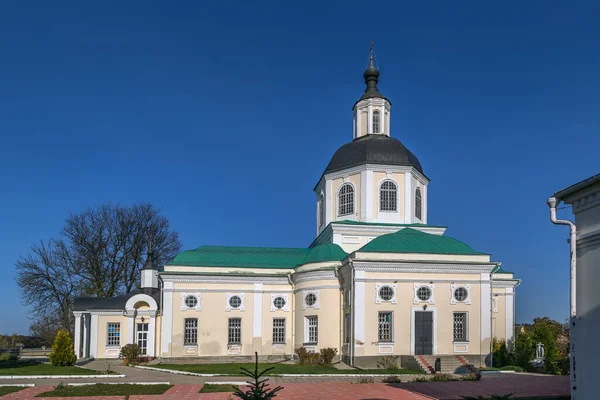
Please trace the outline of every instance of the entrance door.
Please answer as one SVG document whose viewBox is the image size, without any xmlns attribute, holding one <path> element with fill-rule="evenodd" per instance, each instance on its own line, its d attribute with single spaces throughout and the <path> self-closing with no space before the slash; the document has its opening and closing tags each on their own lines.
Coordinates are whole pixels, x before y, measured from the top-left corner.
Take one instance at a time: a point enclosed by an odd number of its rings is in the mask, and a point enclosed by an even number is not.
<svg viewBox="0 0 600 400">
<path fill-rule="evenodd" d="M 415 311 L 415 355 L 432 355 L 433 349 L 433 343 L 432 339 L 433 335 L 433 313 L 425 311 Z"/>
<path fill-rule="evenodd" d="M 140 348 L 140 352 L 142 356 L 147 354 L 148 330 L 149 324 L 145 323 L 138 323 L 137 326 L 137 343 Z"/>
</svg>

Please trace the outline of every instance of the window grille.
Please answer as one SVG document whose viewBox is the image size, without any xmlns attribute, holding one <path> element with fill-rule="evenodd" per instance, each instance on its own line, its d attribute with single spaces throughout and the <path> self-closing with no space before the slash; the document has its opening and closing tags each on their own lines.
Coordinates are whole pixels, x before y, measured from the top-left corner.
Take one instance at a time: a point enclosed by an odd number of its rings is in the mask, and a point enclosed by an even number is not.
<svg viewBox="0 0 600 400">
<path fill-rule="evenodd" d="M 198 302 L 196 296 L 190 295 L 185 298 L 185 304 L 187 308 L 195 308 Z"/>
<path fill-rule="evenodd" d="M 373 133 L 380 133 L 380 112 L 378 111 L 374 111 L 373 114 Z"/>
<path fill-rule="evenodd" d="M 316 316 L 308 316 L 307 318 L 306 316 L 307 328 L 307 339 L 308 339 L 307 343 L 317 343 L 318 341 L 318 317 Z"/>
<path fill-rule="evenodd" d="M 305 298 L 305 301 L 306 305 L 310 307 L 314 305 L 315 304 L 317 299 L 316 294 L 312 293 L 308 293 Z"/>
<path fill-rule="evenodd" d="M 417 291 L 417 295 L 418 299 L 422 301 L 426 301 L 430 299 L 431 297 L 431 290 L 429 287 L 425 286 L 420 286 Z"/>
<path fill-rule="evenodd" d="M 463 342 L 467 341 L 467 312 L 457 312 L 453 314 L 454 327 L 453 325 L 454 341 L 457 342 Z"/>
<path fill-rule="evenodd" d="M 397 211 L 397 187 L 395 183 L 391 181 L 385 181 L 381 184 L 380 193 L 380 211 Z"/>
<path fill-rule="evenodd" d="M 420 188 L 417 188 L 415 194 L 415 217 L 419 219 L 422 219 L 422 201 Z"/>
<path fill-rule="evenodd" d="M 392 287 L 387 285 L 382 287 L 379 290 L 379 296 L 382 300 L 387 301 L 391 300 L 392 299 L 394 295 L 394 291 Z"/>
<path fill-rule="evenodd" d="M 456 301 L 461 302 L 466 300 L 468 296 L 468 292 L 467 288 L 463 287 L 459 287 L 455 289 L 454 293 L 454 297 Z"/>
<path fill-rule="evenodd" d="M 339 191 L 338 198 L 338 215 L 342 216 L 343 215 L 348 215 L 354 213 L 354 187 L 350 184 L 343 184 Z"/>
<path fill-rule="evenodd" d="M 233 296 L 229 298 L 229 303 L 232 308 L 238 308 L 241 306 L 242 302 L 241 298 L 238 296 Z"/>
<path fill-rule="evenodd" d="M 107 346 L 120 346 L 120 323 L 108 323 L 107 326 Z"/>
<path fill-rule="evenodd" d="M 239 318 L 230 318 L 229 320 L 228 339 L 228 343 L 231 344 L 241 344 L 241 319 Z"/>
<path fill-rule="evenodd" d="M 197 345 L 198 333 L 198 319 L 184 319 L 184 346 L 192 346 Z"/>
<path fill-rule="evenodd" d="M 282 297 L 276 297 L 273 301 L 273 305 L 278 309 L 282 309 L 285 305 L 286 304 L 286 300 Z"/>
<path fill-rule="evenodd" d="M 379 312 L 378 319 L 378 342 L 392 342 L 393 340 L 392 332 L 393 328 L 393 319 L 392 312 Z"/>
<path fill-rule="evenodd" d="M 273 320 L 273 344 L 284 344 L 285 342 L 285 319 L 281 319 L 277 318 Z"/>
</svg>

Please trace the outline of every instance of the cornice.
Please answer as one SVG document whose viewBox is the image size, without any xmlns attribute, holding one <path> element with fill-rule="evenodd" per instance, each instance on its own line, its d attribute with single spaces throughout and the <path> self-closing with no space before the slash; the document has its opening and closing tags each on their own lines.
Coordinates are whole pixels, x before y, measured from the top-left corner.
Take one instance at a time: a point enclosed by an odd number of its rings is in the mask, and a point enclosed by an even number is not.
<svg viewBox="0 0 600 400">
<path fill-rule="evenodd" d="M 332 234 L 339 233 L 351 234 L 374 233 L 379 233 L 383 234 L 396 232 L 407 227 L 430 234 L 439 235 L 443 235 L 447 228 L 445 227 L 412 226 L 408 225 L 368 225 L 355 225 L 335 224 L 335 221 L 330 224 L 332 227 Z"/>
<path fill-rule="evenodd" d="M 364 171 L 373 171 L 405 173 L 412 173 L 415 178 L 425 185 L 429 184 L 429 179 L 422 174 L 415 168 L 412 166 L 403 166 L 379 164 L 364 164 L 337 171 L 326 174 L 321 179 L 330 180 L 341 178 L 345 177 L 345 176 L 357 174 Z M 321 182 L 320 180 L 315 187 L 315 190 Z"/>
<path fill-rule="evenodd" d="M 165 281 L 181 283 L 181 282 L 188 283 L 244 283 L 253 284 L 255 283 L 277 285 L 285 285 L 289 284 L 287 276 L 278 277 L 258 276 L 221 275 L 209 276 L 204 275 L 200 276 L 188 275 L 184 276 L 180 275 L 163 275 L 162 277 Z"/>
<path fill-rule="evenodd" d="M 577 235 L 577 249 L 583 249 L 589 247 L 594 247 L 600 245 L 600 230 Z"/>
<path fill-rule="evenodd" d="M 320 270 L 318 271 L 313 271 L 301 272 L 292 274 L 292 280 L 294 284 L 298 284 L 304 282 L 319 280 L 336 280 L 338 279 L 335 274 L 335 270 Z"/>
<path fill-rule="evenodd" d="M 513 279 L 509 280 L 493 280 L 491 285 L 495 288 L 514 288 L 520 285 L 521 281 L 522 280 L 516 279 Z"/>
<path fill-rule="evenodd" d="M 418 263 L 396 262 L 359 261 L 352 261 L 354 269 L 358 271 L 375 272 L 394 272 L 427 273 L 454 273 L 467 274 L 490 273 L 497 264 L 441 263 Z"/>
<path fill-rule="evenodd" d="M 95 310 L 90 310 L 86 311 L 91 315 L 106 316 L 126 316 L 124 308 L 123 310 Z"/>
</svg>

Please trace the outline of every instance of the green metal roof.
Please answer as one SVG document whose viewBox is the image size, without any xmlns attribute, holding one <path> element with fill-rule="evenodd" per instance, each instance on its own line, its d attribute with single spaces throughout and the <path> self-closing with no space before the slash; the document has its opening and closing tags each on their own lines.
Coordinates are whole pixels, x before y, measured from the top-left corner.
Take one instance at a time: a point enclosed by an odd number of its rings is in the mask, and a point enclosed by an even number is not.
<svg viewBox="0 0 600 400">
<path fill-rule="evenodd" d="M 481 253 L 474 250 L 466 244 L 450 237 L 430 234 L 426 233 L 410 228 L 405 228 L 393 233 L 380 236 L 374 239 L 359 250 L 359 252 L 405 253 L 447 254 L 464 255 L 481 255 L 486 253 Z"/>
<path fill-rule="evenodd" d="M 355 221 L 341 220 L 339 221 L 332 221 L 331 224 L 353 225 L 376 226 L 389 226 L 412 227 L 419 227 L 442 228 L 448 228 L 445 226 L 439 226 L 424 224 L 417 223 L 411 224 L 389 223 L 379 223 L 367 222 Z"/>
<path fill-rule="evenodd" d="M 210 246 L 202 246 L 193 250 L 189 250 L 179 253 L 168 265 L 191 266 L 261 268 L 274 269 L 291 269 L 308 262 L 337 261 L 342 260 L 347 254 L 336 244 L 325 244 L 311 248 L 288 248 L 254 247 Z"/>
<path fill-rule="evenodd" d="M 513 274 L 513 272 L 504 270 L 499 266 L 496 266 L 492 271 L 492 273 L 503 274 Z"/>
</svg>

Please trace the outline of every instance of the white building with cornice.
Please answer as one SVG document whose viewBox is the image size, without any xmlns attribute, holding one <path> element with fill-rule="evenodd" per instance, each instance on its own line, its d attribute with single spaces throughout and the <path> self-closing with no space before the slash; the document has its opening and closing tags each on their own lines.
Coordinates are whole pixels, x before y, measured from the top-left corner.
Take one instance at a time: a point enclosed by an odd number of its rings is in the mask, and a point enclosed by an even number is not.
<svg viewBox="0 0 600 400">
<path fill-rule="evenodd" d="M 109 299 L 80 298 L 75 301 L 75 350 L 79 358 L 118 358 L 120 348 L 129 343 L 138 343 L 145 354 L 164 360 L 187 359 L 191 362 L 248 359 L 256 352 L 265 360 L 292 358 L 299 346 L 314 351 L 329 347 L 336 349 L 344 362 L 360 367 L 374 367 L 379 358 L 390 355 L 401 356 L 403 366 L 431 369 L 439 357 L 444 370 L 472 364 L 478 366 L 489 363 L 492 337 L 505 340 L 511 345 L 514 338 L 515 288 L 521 282 L 488 255 L 444 234 L 447 227 L 428 225 L 428 186 L 430 181 L 416 156 L 391 135 L 391 102 L 378 91 L 379 70 L 371 62 L 364 74 L 367 89 L 353 107 L 353 140 L 338 148 L 314 188 L 316 237 L 308 248 L 203 246 L 182 252 L 161 269 L 154 264 L 151 253 L 141 275 L 141 287 L 130 294 Z"/>
</svg>

